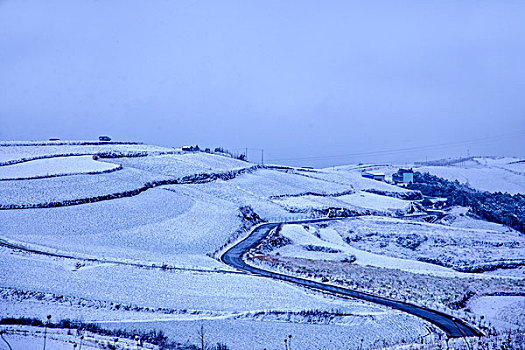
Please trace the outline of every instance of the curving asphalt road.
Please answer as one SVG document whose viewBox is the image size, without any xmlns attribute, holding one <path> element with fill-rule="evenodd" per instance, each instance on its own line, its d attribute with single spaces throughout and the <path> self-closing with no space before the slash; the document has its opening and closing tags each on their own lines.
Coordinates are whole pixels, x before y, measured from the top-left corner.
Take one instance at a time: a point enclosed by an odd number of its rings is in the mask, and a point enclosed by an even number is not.
<svg viewBox="0 0 525 350">
<path fill-rule="evenodd" d="M 294 283 L 314 289 L 330 292 L 337 295 L 346 296 L 360 299 L 394 308 L 422 318 L 432 323 L 441 329 L 450 337 L 483 336 L 482 332 L 462 321 L 444 313 L 415 305 L 349 289 L 296 277 L 286 275 L 265 270 L 248 265 L 243 261 L 242 256 L 252 248 L 256 246 L 271 230 L 279 226 L 282 223 L 267 223 L 256 227 L 247 238 L 236 244 L 222 255 L 221 259 L 224 263 L 240 270 L 252 273 L 258 275 Z M 314 222 L 327 221 L 326 219 L 311 220 L 296 221 L 293 223 L 310 223 Z"/>
</svg>

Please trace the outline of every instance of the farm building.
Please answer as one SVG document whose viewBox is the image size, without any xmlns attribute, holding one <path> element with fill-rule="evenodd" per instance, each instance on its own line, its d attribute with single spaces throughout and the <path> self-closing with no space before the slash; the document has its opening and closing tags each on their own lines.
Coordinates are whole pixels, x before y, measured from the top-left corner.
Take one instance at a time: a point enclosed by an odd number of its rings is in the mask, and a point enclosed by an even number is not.
<svg viewBox="0 0 525 350">
<path fill-rule="evenodd" d="M 412 183 L 413 181 L 413 173 L 414 173 L 412 169 L 399 169 L 396 173 L 392 175 L 392 181 L 397 184 L 405 184 Z"/>
<path fill-rule="evenodd" d="M 381 173 L 364 172 L 363 174 L 362 172 L 362 177 L 373 179 L 379 181 L 385 181 L 385 174 Z"/>
</svg>

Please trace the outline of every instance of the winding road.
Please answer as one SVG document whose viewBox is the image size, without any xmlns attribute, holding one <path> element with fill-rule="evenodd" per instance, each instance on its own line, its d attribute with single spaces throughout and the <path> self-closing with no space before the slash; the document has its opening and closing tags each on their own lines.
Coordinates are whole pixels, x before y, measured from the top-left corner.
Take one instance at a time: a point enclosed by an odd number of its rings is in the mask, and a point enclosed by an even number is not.
<svg viewBox="0 0 525 350">
<path fill-rule="evenodd" d="M 481 336 L 484 334 L 474 327 L 461 320 L 441 312 L 415 305 L 345 288 L 301 278 L 277 273 L 251 266 L 245 263 L 242 258 L 244 254 L 257 245 L 262 239 L 268 235 L 271 230 L 279 226 L 282 223 L 268 223 L 260 225 L 253 229 L 250 235 L 226 251 L 221 257 L 222 262 L 235 268 L 257 275 L 290 282 L 310 288 L 327 292 L 342 296 L 360 299 L 397 309 L 422 318 L 432 323 L 441 329 L 450 337 L 458 337 Z M 328 219 L 311 220 L 296 221 L 292 223 L 310 223 L 324 221 Z"/>
</svg>

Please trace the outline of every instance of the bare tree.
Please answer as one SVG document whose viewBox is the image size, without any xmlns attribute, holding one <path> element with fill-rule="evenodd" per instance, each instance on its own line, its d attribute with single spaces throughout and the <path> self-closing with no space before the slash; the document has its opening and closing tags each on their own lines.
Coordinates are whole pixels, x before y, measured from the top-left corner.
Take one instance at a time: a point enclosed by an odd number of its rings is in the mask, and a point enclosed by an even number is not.
<svg viewBox="0 0 525 350">
<path fill-rule="evenodd" d="M 201 350 L 206 350 L 205 341 L 205 335 L 206 333 L 203 324 L 201 324 L 199 329 L 198 329 L 197 333 L 199 337 L 201 345 Z"/>
</svg>

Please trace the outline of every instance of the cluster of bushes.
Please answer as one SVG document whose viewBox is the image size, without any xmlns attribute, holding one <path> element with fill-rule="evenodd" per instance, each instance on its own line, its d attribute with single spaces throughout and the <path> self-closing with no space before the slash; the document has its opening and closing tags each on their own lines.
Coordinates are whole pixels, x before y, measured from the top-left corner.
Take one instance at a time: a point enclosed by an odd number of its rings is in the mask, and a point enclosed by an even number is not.
<svg viewBox="0 0 525 350">
<path fill-rule="evenodd" d="M 373 189 L 365 189 L 364 192 L 390 197 L 405 200 L 419 200 L 423 199 L 423 197 L 422 193 L 418 191 L 398 192 L 385 191 L 381 190 Z"/>
<path fill-rule="evenodd" d="M 341 250 L 323 246 L 311 245 L 312 244 L 308 245 L 304 245 L 303 248 L 307 251 L 312 251 L 330 253 L 342 253 L 342 251 Z"/>
<path fill-rule="evenodd" d="M 379 213 L 375 211 L 365 210 L 364 212 L 360 212 L 356 210 L 353 210 L 345 208 L 334 208 L 330 208 L 320 209 L 314 209 L 316 216 L 320 217 L 339 218 L 354 217 L 364 215 L 375 215 Z"/>
<path fill-rule="evenodd" d="M 355 193 L 356 192 L 352 190 L 348 190 L 346 191 L 335 193 L 328 193 L 306 192 L 299 193 L 293 194 L 289 194 L 275 195 L 268 197 L 271 199 L 291 198 L 294 197 L 312 196 L 325 197 L 338 197 Z"/>
<path fill-rule="evenodd" d="M 242 220 L 247 222 L 251 224 L 251 225 L 255 225 L 263 222 L 263 219 L 255 212 L 251 206 L 243 206 L 239 207 L 239 216 Z"/>
<path fill-rule="evenodd" d="M 288 238 L 280 234 L 280 230 L 278 229 L 272 234 L 261 242 L 256 248 L 256 252 L 259 254 L 267 253 L 279 248 L 283 247 L 287 245 L 291 245 L 293 242 Z"/>
<path fill-rule="evenodd" d="M 455 206 L 457 205 L 470 208 L 470 213 L 488 221 L 505 225 L 525 234 L 525 196 L 522 194 L 513 194 L 497 192 L 493 193 L 475 190 L 467 185 L 459 183 L 457 180 L 451 181 L 426 173 L 414 172 L 414 182 L 408 185 L 409 189 L 420 191 L 424 196 L 441 197 L 447 199 L 446 206 Z"/>
<path fill-rule="evenodd" d="M 213 151 L 209 148 L 202 149 L 197 145 L 194 146 L 185 146 L 181 149 L 184 151 L 197 152 L 214 153 L 218 153 L 226 155 L 229 155 L 230 157 L 244 161 L 247 161 L 247 155 L 242 153 L 240 154 L 234 154 L 228 150 L 223 148 L 224 147 L 215 147 Z"/>
<path fill-rule="evenodd" d="M 121 158 L 132 158 L 145 157 L 149 155 L 149 152 L 145 151 L 128 151 L 124 152 L 120 151 L 111 151 L 107 152 L 102 152 L 96 153 L 93 157 L 93 159 L 97 160 L 99 158 L 106 158 L 110 159 Z M 173 153 L 175 152 L 161 152 L 161 154 L 168 154 Z"/>
</svg>

